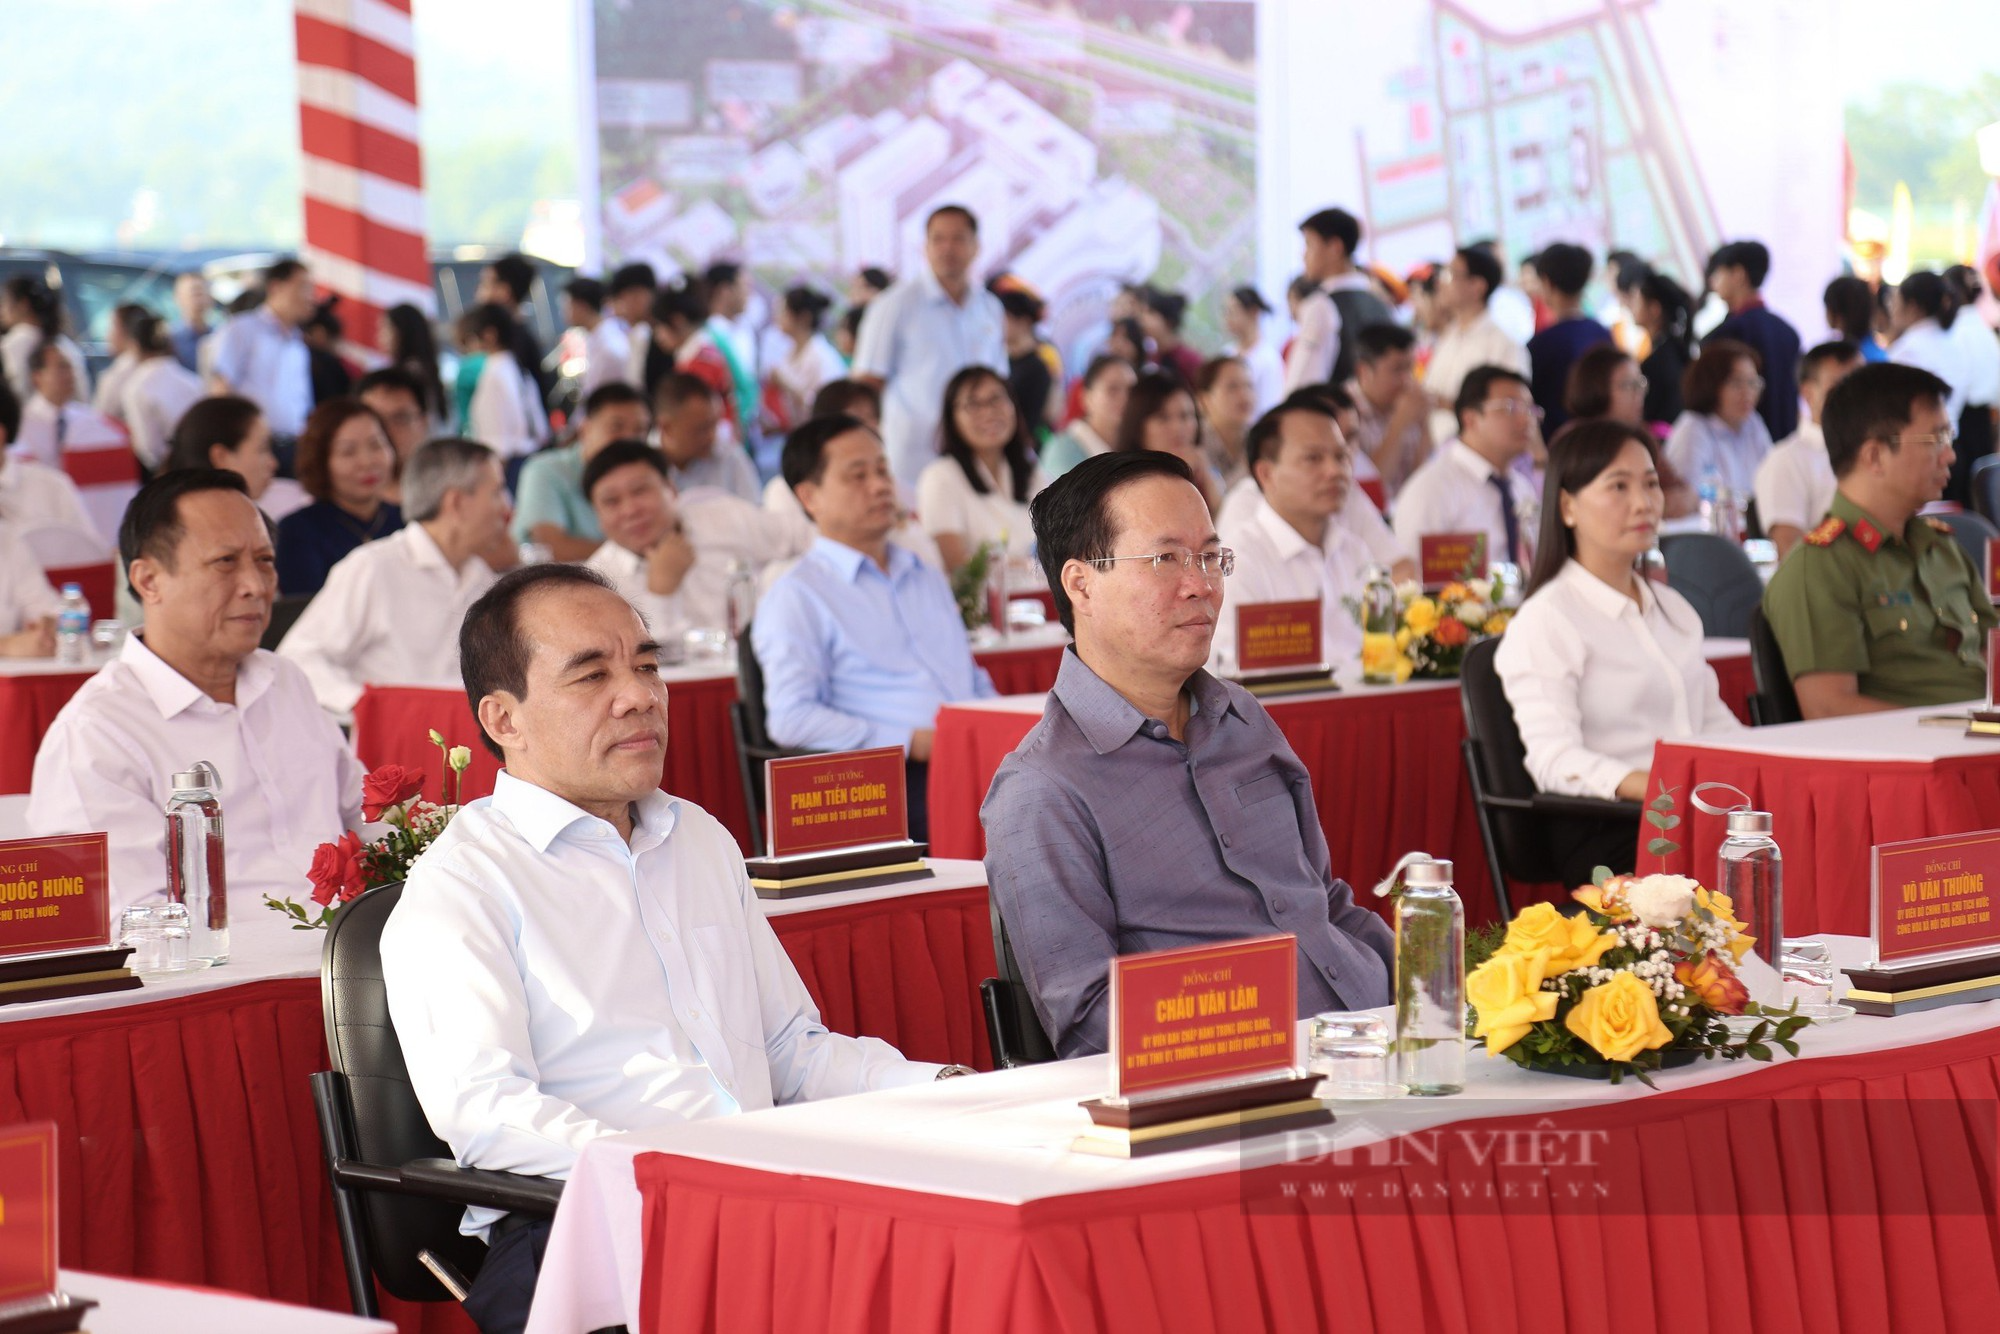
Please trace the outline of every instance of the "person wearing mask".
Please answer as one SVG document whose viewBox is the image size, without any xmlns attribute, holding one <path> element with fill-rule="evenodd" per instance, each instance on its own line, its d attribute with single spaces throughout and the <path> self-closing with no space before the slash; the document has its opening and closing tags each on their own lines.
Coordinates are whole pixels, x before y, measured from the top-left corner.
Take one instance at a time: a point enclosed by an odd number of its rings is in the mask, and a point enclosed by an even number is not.
<svg viewBox="0 0 2000 1334">
<path fill-rule="evenodd" d="M 118 542 L 124 578 L 144 609 L 144 629 L 128 635 L 116 659 L 89 679 L 58 714 L 37 751 L 25 823 L 35 836 L 105 832 L 113 914 L 131 904 L 165 897 L 166 837 L 160 806 L 176 772 L 203 758 L 216 767 L 227 811 L 225 870 L 228 889 L 239 905 L 255 904 L 260 895 L 296 895 L 320 843 L 361 827 L 363 770 L 337 726 L 321 712 L 299 668 L 260 648 L 277 589 L 268 523 L 251 502 L 237 473 L 190 467 L 164 473 L 141 488 L 126 513 Z"/>
<path fill-rule="evenodd" d="M 1796 330 L 1765 304 L 1760 293 L 1770 267 L 1770 252 L 1761 242 L 1746 240 L 1727 243 L 1712 253 L 1706 274 L 1710 289 L 1726 304 L 1729 314 L 1703 338 L 1704 345 L 1716 341 L 1735 341 L 1756 350 L 1766 380 L 1756 408 L 1771 440 L 1789 437 L 1798 425 L 1798 385 L 1796 377 L 1802 342 Z"/>
<path fill-rule="evenodd" d="M 269 428 L 255 404 L 238 396 L 207 397 L 194 404 L 176 423 L 169 439 L 169 449 L 163 470 L 208 469 L 232 472 L 243 478 L 247 495 L 274 524 L 312 503 L 312 498 L 296 480 L 277 478 L 277 456 L 272 448 Z"/>
<path fill-rule="evenodd" d="M 1337 517 L 1353 496 L 1351 456 L 1327 401 L 1300 394 L 1258 419 L 1248 433 L 1247 446 L 1257 499 L 1216 526 L 1223 545 L 1236 553 L 1236 568 L 1229 582 L 1228 599 L 1233 606 L 1317 598 L 1321 601 L 1322 653 L 1329 664 L 1357 658 L 1361 647 L 1360 625 L 1347 601 L 1361 596 L 1373 561 L 1367 548 Z M 1220 676 L 1234 676 L 1238 667 L 1236 617 L 1227 606 L 1216 625 L 1208 669 Z"/>
<path fill-rule="evenodd" d="M 476 304 L 497 304 L 512 322 L 507 348 L 521 374 L 530 382 L 534 411 L 531 415 L 537 447 L 548 439 L 546 405 L 555 385 L 553 372 L 544 366 L 544 351 L 532 328 L 530 299 L 535 281 L 534 261 L 520 252 L 508 252 L 482 267 L 474 297 Z M 395 363 L 418 377 L 420 384 L 427 383 L 420 351 L 403 351 Z M 435 349 L 433 344 L 430 370 L 435 374 Z M 441 431 L 445 424 L 441 417 L 437 423 Z"/>
<path fill-rule="evenodd" d="M 1737 498 L 1748 497 L 1754 489 L 1756 470 L 1771 448 L 1771 437 L 1756 409 L 1765 384 L 1759 354 L 1747 344 L 1713 339 L 1704 344 L 1700 354 L 1683 379 L 1685 409 L 1667 438 L 1663 454 L 1679 476 L 1688 479 L 1699 491 L 1707 485 L 1725 489 Z"/>
<path fill-rule="evenodd" d="M 1857 346 L 1840 340 L 1816 345 L 1803 356 L 1799 372 L 1800 391 L 1809 411 L 1795 432 L 1774 446 L 1755 472 L 1754 487 L 1758 516 L 1764 533 L 1776 546 L 1781 560 L 1824 518 L 1837 489 L 1821 423 L 1826 396 L 1843 377 L 1864 363 Z"/>
<path fill-rule="evenodd" d="M 823 387 L 844 377 L 845 367 L 839 355 L 819 329 L 832 299 L 809 286 L 796 286 L 785 291 L 777 316 L 778 327 L 791 346 L 791 351 L 771 368 L 765 401 L 779 427 L 787 430 L 808 418 L 813 400 Z"/>
<path fill-rule="evenodd" d="M 450 426 L 452 405 L 444 392 L 438 347 L 430 320 L 415 306 L 406 303 L 393 306 L 385 312 L 378 331 L 380 349 L 388 363 L 386 369 L 398 371 L 417 387 L 420 407 L 426 416 L 426 434 L 443 433 Z M 354 396 L 364 398 L 364 392 L 358 385 Z"/>
<path fill-rule="evenodd" d="M 1220 510 L 1223 490 L 1220 477 L 1203 455 L 1200 446 L 1201 416 L 1192 392 L 1176 377 L 1162 371 L 1150 371 L 1140 376 L 1132 389 L 1113 444 L 1115 452 L 1162 452 L 1174 455 L 1185 464 L 1213 514 Z"/>
<path fill-rule="evenodd" d="M 1695 357 L 1692 332 L 1695 307 L 1692 296 L 1669 276 L 1653 270 L 1642 279 L 1634 305 L 1635 318 L 1647 337 L 1649 350 L 1639 367 L 1648 384 L 1644 408 L 1645 421 L 1658 431 L 1664 431 L 1680 418 L 1684 408 L 1683 387 L 1687 369 Z"/>
<path fill-rule="evenodd" d="M 1763 606 L 1806 719 L 1983 699 L 1987 685 L 1986 640 L 1997 618 L 1982 574 L 1942 521 L 1920 515 L 1921 508 L 1941 497 L 1953 460 L 1952 420 L 1945 407 L 1951 387 L 1928 370 L 1893 362 L 1856 368 L 1828 393 L 1822 413 L 1823 434 L 1838 487 L 1827 516 L 1781 564 L 1765 590 Z"/>
<path fill-rule="evenodd" d="M 1540 791 L 1573 796 L 1644 801 L 1655 743 L 1739 731 L 1743 726 L 1721 699 L 1716 674 L 1704 657 L 1701 619 L 1683 596 L 1641 574 L 1637 564 L 1656 542 L 1664 510 L 1655 445 L 1648 431 L 1622 421 L 1578 420 L 1552 443 L 1539 540 L 1526 600 L 1502 637 L 1495 663 L 1525 749 L 1525 766 Z M 1598 864 L 1626 874 L 1635 868 L 1638 818 L 1561 817 L 1546 822 L 1551 851 L 1564 885 L 1588 885 Z"/>
<path fill-rule="evenodd" d="M 498 455 L 479 442 L 446 437 L 428 442 L 413 457 L 403 484 L 409 522 L 390 538 L 359 547 L 334 566 L 321 589 L 284 638 L 278 652 L 304 671 L 321 706 L 338 717 L 349 717 L 364 686 L 370 682 L 432 684 L 450 681 L 457 670 L 458 629 L 468 608 L 494 581 L 495 575 L 477 553 L 504 535 L 510 511 Z"/>
<path fill-rule="evenodd" d="M 1298 331 L 1286 354 L 1284 387 L 1288 393 L 1308 385 L 1327 382 L 1344 384 L 1355 375 L 1360 358 L 1359 331 L 1375 324 L 1394 324 L 1394 314 L 1375 292 L 1367 274 L 1358 267 L 1355 257 L 1363 234 L 1359 220 L 1341 208 L 1329 208 L 1312 214 L 1301 223 L 1304 277 L 1312 290 L 1301 297 L 1295 316 Z"/>
<path fill-rule="evenodd" d="M 203 344 L 212 330 L 213 299 L 205 276 L 199 270 L 188 270 L 176 275 L 172 296 L 178 317 L 171 331 L 170 338 L 175 357 L 185 370 L 198 375 L 202 374 Z"/>
<path fill-rule="evenodd" d="M 1875 334 L 1876 299 L 1875 292 L 1866 281 L 1856 276 L 1844 274 L 1830 281 L 1823 292 L 1823 307 L 1827 325 L 1837 339 L 1853 344 L 1864 361 L 1871 364 L 1889 359 L 1887 348 Z"/>
<path fill-rule="evenodd" d="M 677 491 L 684 493 L 695 487 L 715 487 L 756 505 L 762 491 L 754 465 L 743 449 L 721 443 L 720 429 L 725 412 L 723 400 L 711 381 L 691 373 L 676 370 L 660 382 L 655 398 L 658 444 L 670 467 L 670 477 Z"/>
<path fill-rule="evenodd" d="M 1612 341 L 1609 329 L 1583 313 L 1582 299 L 1595 265 L 1589 252 L 1580 246 L 1559 242 L 1546 247 L 1536 259 L 1535 267 L 1550 320 L 1527 344 L 1534 401 L 1542 410 L 1546 429 L 1553 434 L 1568 419 L 1562 401 L 1571 365 L 1583 352 L 1600 343 Z"/>
<path fill-rule="evenodd" d="M 1348 439 L 1354 454 L 1357 481 L 1379 485 L 1387 500 L 1393 500 L 1406 480 L 1432 455 L 1434 443 L 1429 431 L 1427 399 L 1414 373 L 1414 334 L 1400 326 L 1386 323 L 1363 327 L 1355 336 L 1355 376 L 1344 387 L 1357 415 L 1357 429 Z"/>
<path fill-rule="evenodd" d="M 5 379 L 17 398 L 25 403 L 34 392 L 31 363 L 35 350 L 45 341 L 58 347 L 72 368 L 72 396 L 79 401 L 88 401 L 91 378 L 82 349 L 67 335 L 61 299 L 38 277 L 31 274 L 16 274 L 0 285 L 0 365 L 4 365 Z"/>
<path fill-rule="evenodd" d="M 1197 403 L 1203 423 L 1200 448 L 1210 467 L 1220 475 L 1225 491 L 1250 474 L 1246 445 L 1247 433 L 1256 416 L 1256 391 L 1248 366 L 1235 356 L 1220 356 L 1203 363 L 1194 380 Z"/>
<path fill-rule="evenodd" d="M 301 261 L 288 257 L 271 264 L 264 273 L 262 302 L 251 310 L 230 317 L 216 333 L 209 385 L 211 393 L 242 395 L 258 405 L 271 429 L 282 459 L 303 429 L 314 406 L 310 352 L 302 331 L 318 312 L 312 275 Z"/>
<path fill-rule="evenodd" d="M 1006 351 L 1008 359 L 1007 384 L 1018 418 L 1037 442 L 1049 434 L 1054 417 L 1061 407 L 1061 363 L 1053 348 L 1040 337 L 1038 327 L 1045 314 L 1042 299 L 1015 283 L 997 291 L 1003 309 Z"/>
<path fill-rule="evenodd" d="M 1036 465 L 1033 447 L 1002 377 L 985 366 L 970 366 L 957 373 L 947 384 L 941 420 L 941 455 L 924 469 L 917 486 L 917 513 L 938 547 L 947 571 L 955 575 L 983 546 L 998 545 L 1003 557 L 1025 558 L 1032 553 L 1032 530 L 1027 504 L 1047 482 Z"/>
<path fill-rule="evenodd" d="M 898 481 L 911 486 L 936 455 L 940 406 L 947 381 L 963 367 L 981 364 L 1004 376 L 1008 365 L 1000 300 L 974 280 L 973 269 L 980 251 L 976 215 L 960 205 L 945 205 L 933 211 L 925 220 L 925 262 L 915 276 L 900 280 L 869 303 L 859 331 L 851 374 L 883 393 L 883 441 Z"/>
<path fill-rule="evenodd" d="M 1080 382 L 1082 391 L 1080 413 L 1042 446 L 1039 463 L 1045 475 L 1053 480 L 1085 458 L 1111 450 L 1127 401 L 1138 376 L 1131 362 L 1119 356 L 1107 353 L 1095 357 L 1088 365 Z"/>
<path fill-rule="evenodd" d="M 1650 385 L 1631 354 L 1614 342 L 1592 347 L 1573 364 L 1565 393 L 1565 407 L 1571 422 L 1606 419 L 1650 429 L 1643 411 Z M 1675 473 L 1671 464 L 1661 459 L 1658 468 L 1667 518 L 1681 518 L 1696 512 L 1699 499 L 1693 487 Z M 1537 464 L 1533 495 L 1539 497 L 1543 492 L 1546 450 Z"/>
<path fill-rule="evenodd" d="M 1477 365 L 1498 365 L 1525 376 L 1531 371 L 1527 349 L 1496 325 L 1488 308 L 1493 294 L 1502 284 L 1502 270 L 1498 260 L 1489 248 L 1461 247 L 1440 274 L 1436 302 L 1446 322 L 1435 341 L 1423 384 L 1431 405 L 1430 433 L 1433 441 L 1449 440 L 1456 433 L 1455 400 L 1465 375 Z"/>
<path fill-rule="evenodd" d="M 1253 388 L 1253 416 L 1261 416 L 1285 397 L 1285 370 L 1282 356 L 1265 330 L 1264 321 L 1273 311 L 1256 287 L 1244 285 L 1235 288 L 1225 295 L 1222 305 L 1223 324 L 1231 339 L 1227 352 L 1242 362 L 1250 376 Z"/>
<path fill-rule="evenodd" d="M 381 418 L 356 399 L 335 399 L 316 408 L 298 442 L 298 481 L 313 501 L 278 522 L 278 589 L 286 598 L 317 594 L 335 565 L 358 547 L 398 532 L 404 525 L 404 511 L 383 496 L 396 470 L 396 456 Z"/>
<path fill-rule="evenodd" d="M 1541 416 L 1526 379 L 1503 367 L 1478 367 L 1464 377 L 1457 406 L 1459 436 L 1437 453 L 1406 482 L 1393 511 L 1394 533 L 1405 550 L 1420 551 L 1423 536 L 1477 532 L 1487 535 L 1487 560 L 1525 567 L 1531 555 L 1532 534 L 1523 532 L 1520 515 L 1533 504 L 1515 479 L 1514 463 L 1530 449 Z"/>
<path fill-rule="evenodd" d="M 644 397 L 632 386 L 620 381 L 599 386 L 582 404 L 583 416 L 575 442 L 530 456 L 521 472 L 511 529 L 516 541 L 538 543 L 557 561 L 583 561 L 593 554 L 605 537 L 582 481 L 591 459 L 615 441 L 643 441 L 651 426 L 651 415 Z"/>
</svg>

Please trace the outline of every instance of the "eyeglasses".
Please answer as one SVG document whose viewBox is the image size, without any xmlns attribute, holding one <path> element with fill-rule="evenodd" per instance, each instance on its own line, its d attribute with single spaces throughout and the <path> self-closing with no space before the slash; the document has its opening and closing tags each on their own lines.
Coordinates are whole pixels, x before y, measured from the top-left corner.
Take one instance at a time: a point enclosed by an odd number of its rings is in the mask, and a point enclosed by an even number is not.
<svg viewBox="0 0 2000 1334">
<path fill-rule="evenodd" d="M 1726 383 L 1731 386 L 1743 388 L 1754 394 L 1761 394 L 1767 382 L 1760 376 L 1753 375 L 1748 377 L 1738 376 L 1732 376 Z"/>
<path fill-rule="evenodd" d="M 1011 407 L 1011 398 L 1004 392 L 984 395 L 968 395 L 960 399 L 958 406 L 959 410 L 971 413 L 992 412 Z"/>
<path fill-rule="evenodd" d="M 1650 381 L 1642 373 L 1628 377 L 1621 378 L 1617 386 L 1618 388 L 1638 393 L 1644 393 L 1649 387 Z"/>
<path fill-rule="evenodd" d="M 1939 450 L 1951 449 L 1957 440 L 1955 432 L 1947 427 L 1938 431 L 1917 435 L 1907 435 L 1900 433 L 1894 438 L 1898 448 L 1904 443 L 1927 445 Z"/>
<path fill-rule="evenodd" d="M 1539 421 L 1544 417 L 1544 410 L 1530 401 L 1511 397 L 1490 400 L 1483 405 L 1483 410 L 1494 411 L 1507 415 L 1527 415 Z"/>
<path fill-rule="evenodd" d="M 1189 569 L 1198 569 L 1202 576 L 1212 583 L 1233 573 L 1236 553 L 1228 547 L 1209 552 L 1165 551 L 1148 555 L 1132 555 L 1095 558 L 1087 562 L 1094 565 L 1104 565 L 1124 561 L 1147 561 L 1154 576 L 1164 579 L 1177 579 Z"/>
</svg>

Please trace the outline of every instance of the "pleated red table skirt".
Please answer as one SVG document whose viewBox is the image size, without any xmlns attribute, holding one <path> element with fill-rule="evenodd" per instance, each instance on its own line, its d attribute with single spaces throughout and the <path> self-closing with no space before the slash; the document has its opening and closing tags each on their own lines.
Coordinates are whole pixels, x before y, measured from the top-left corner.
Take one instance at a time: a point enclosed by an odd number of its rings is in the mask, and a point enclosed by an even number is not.
<svg viewBox="0 0 2000 1334">
<path fill-rule="evenodd" d="M 637 1159 L 647 1258 L 642 1303 L 647 1334 L 805 1330 L 851 1334 L 1131 1331 L 1135 1334 L 1416 1330 L 1490 1334 L 1592 1331 L 1836 1334 L 1840 1331 L 1992 1331 L 2000 1321 L 2000 1225 L 1995 1212 L 1995 1110 L 2000 1094 L 2000 1031 L 1916 1047 L 1778 1066 L 1720 1084 L 1538 1117 L 1461 1123 L 1446 1137 L 1386 1141 L 1337 1171 L 1290 1165 L 1012 1206 L 760 1171 L 657 1153 Z M 1524 1142 L 1573 1155 L 1549 1185 Z M 1314 1197 L 1310 1181 L 1350 1183 Z"/>
<path fill-rule="evenodd" d="M 1785 934 L 1871 934 L 1871 846 L 1882 843 L 1989 829 L 2000 824 L 2000 748 L 1992 756 L 1903 763 L 1781 757 L 1663 744 L 1656 751 L 1652 773 L 1653 791 L 1663 784 L 1677 790 L 1683 823 L 1674 833 L 1681 849 L 1664 860 L 1665 870 L 1712 882 L 1726 829 L 1724 820 L 1695 813 L 1686 796 L 1695 784 L 1714 782 L 1732 784 L 1773 815 L 1773 831 L 1785 857 Z M 1663 860 L 1644 851 L 1648 831 L 1642 831 L 1640 869 L 1660 869 Z"/>
<path fill-rule="evenodd" d="M 89 670 L 54 674 L 0 675 L 0 795 L 24 794 L 30 791 L 33 765 L 41 740 L 62 708 L 93 674 Z"/>
</svg>

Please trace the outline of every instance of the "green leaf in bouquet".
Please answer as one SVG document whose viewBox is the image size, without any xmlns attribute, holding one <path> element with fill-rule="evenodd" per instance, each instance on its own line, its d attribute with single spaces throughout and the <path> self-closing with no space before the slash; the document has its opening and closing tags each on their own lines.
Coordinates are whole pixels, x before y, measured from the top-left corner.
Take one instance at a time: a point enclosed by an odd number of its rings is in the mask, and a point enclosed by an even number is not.
<svg viewBox="0 0 2000 1334">
<path fill-rule="evenodd" d="M 1768 1062 L 1774 1059 L 1770 1047 L 1761 1042 L 1752 1042 L 1747 1044 L 1745 1050 L 1752 1059 L 1763 1062 Z"/>
<path fill-rule="evenodd" d="M 1679 844 L 1664 838 L 1654 838 L 1647 843 L 1647 852 L 1652 855 L 1664 857 L 1679 850 Z"/>
<path fill-rule="evenodd" d="M 1608 866 L 1598 865 L 1592 868 L 1592 885 L 1601 888 L 1613 877 L 1613 873 Z"/>
<path fill-rule="evenodd" d="M 1663 790 L 1661 794 L 1655 798 L 1649 803 L 1650 809 L 1661 812 L 1669 812 L 1674 809 L 1675 803 L 1669 791 Z"/>
</svg>

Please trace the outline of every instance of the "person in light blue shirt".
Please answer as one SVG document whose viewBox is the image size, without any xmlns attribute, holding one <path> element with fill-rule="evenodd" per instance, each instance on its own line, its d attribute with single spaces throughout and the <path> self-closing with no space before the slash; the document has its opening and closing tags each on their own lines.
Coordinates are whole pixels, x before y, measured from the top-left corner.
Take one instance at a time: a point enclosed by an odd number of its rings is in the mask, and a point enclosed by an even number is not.
<svg viewBox="0 0 2000 1334">
<path fill-rule="evenodd" d="M 967 208 L 948 204 L 929 214 L 925 230 L 925 266 L 915 276 L 896 282 L 868 304 L 857 337 L 851 375 L 876 387 L 884 397 L 882 437 L 897 480 L 913 489 L 923 468 L 937 456 L 944 387 L 955 373 L 968 365 L 983 364 L 1004 377 L 1009 367 L 1004 331 L 1004 312 L 998 298 L 971 280 L 979 249 L 977 220 Z"/>
<path fill-rule="evenodd" d="M 604 536 L 593 508 L 584 494 L 582 480 L 586 465 L 609 444 L 620 440 L 644 440 L 652 418 L 645 396 L 632 385 L 615 380 L 598 386 L 583 400 L 583 417 L 575 443 L 530 455 L 523 466 L 516 489 L 516 508 L 511 530 L 516 541 L 540 543 L 556 561 L 585 561 L 597 548 Z"/>
<path fill-rule="evenodd" d="M 275 436 L 289 440 L 299 435 L 314 404 L 310 373 L 310 356 L 300 328 L 317 313 L 311 274 L 302 262 L 289 258 L 276 261 L 265 273 L 265 299 L 257 308 L 230 319 L 216 334 L 211 384 L 213 392 L 243 396 L 258 405 Z"/>
<path fill-rule="evenodd" d="M 811 419 L 788 437 L 782 456 L 783 475 L 816 526 L 818 536 L 797 565 L 774 582 L 757 609 L 751 638 L 764 675 L 767 728 L 778 745 L 824 751 L 903 746 L 912 762 L 909 789 L 912 838 L 925 838 L 924 780 L 937 710 L 942 704 L 996 694 L 990 678 L 973 660 L 955 599 L 943 575 L 887 539 L 900 520 L 897 488 L 880 438 L 857 419 L 843 415 Z"/>
</svg>

